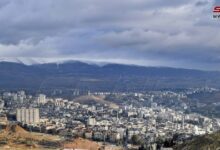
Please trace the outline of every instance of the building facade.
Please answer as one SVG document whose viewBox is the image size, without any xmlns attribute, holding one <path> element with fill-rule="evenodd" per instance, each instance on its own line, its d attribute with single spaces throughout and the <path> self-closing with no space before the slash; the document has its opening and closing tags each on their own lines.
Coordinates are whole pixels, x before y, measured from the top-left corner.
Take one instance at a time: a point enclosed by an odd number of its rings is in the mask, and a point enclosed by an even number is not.
<svg viewBox="0 0 220 150">
<path fill-rule="evenodd" d="M 40 121 L 39 113 L 39 109 L 37 108 L 20 108 L 22 109 L 17 109 L 16 111 L 16 115 L 17 121 L 27 124 L 38 124 Z"/>
</svg>

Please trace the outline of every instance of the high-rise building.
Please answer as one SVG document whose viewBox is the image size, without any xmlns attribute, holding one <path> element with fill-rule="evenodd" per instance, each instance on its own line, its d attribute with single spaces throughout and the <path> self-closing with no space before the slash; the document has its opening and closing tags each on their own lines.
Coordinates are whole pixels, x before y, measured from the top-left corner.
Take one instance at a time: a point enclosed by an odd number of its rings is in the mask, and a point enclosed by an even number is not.
<svg viewBox="0 0 220 150">
<path fill-rule="evenodd" d="M 40 119 L 39 114 L 39 109 L 37 108 L 20 108 L 22 109 L 17 109 L 16 111 L 16 115 L 17 121 L 28 124 L 35 124 L 39 123 Z"/>
<path fill-rule="evenodd" d="M 0 110 L 4 108 L 4 104 L 5 104 L 3 100 L 0 99 Z"/>
<path fill-rule="evenodd" d="M 37 97 L 37 103 L 40 104 L 45 104 L 46 102 L 46 95 L 42 94 L 39 94 Z"/>
</svg>

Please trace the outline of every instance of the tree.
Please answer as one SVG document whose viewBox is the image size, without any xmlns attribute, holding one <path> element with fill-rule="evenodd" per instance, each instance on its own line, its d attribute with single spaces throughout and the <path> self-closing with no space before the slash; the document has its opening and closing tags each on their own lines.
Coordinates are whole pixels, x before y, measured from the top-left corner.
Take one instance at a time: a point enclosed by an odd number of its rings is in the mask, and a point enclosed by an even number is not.
<svg viewBox="0 0 220 150">
<path fill-rule="evenodd" d="M 132 144 L 137 145 L 141 145 L 143 143 L 140 136 L 136 135 L 133 135 L 131 139 L 132 140 Z"/>
</svg>

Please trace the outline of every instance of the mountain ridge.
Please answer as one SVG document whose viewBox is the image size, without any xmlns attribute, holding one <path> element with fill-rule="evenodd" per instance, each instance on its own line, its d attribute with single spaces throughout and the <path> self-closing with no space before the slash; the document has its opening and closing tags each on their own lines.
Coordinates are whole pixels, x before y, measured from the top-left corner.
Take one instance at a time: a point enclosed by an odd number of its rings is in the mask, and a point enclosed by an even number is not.
<svg viewBox="0 0 220 150">
<path fill-rule="evenodd" d="M 89 64 L 84 62 L 76 61 L 67 62 L 59 64 L 55 63 L 48 63 L 42 64 L 26 65 L 21 63 L 9 62 L 0 62 L 0 88 L 27 88 L 40 89 L 38 88 L 58 89 L 63 88 L 68 89 L 79 88 L 77 89 L 96 90 L 103 90 L 107 91 L 118 90 L 124 91 L 131 90 L 160 89 L 169 88 L 184 88 L 206 86 L 219 87 L 220 83 L 220 72 L 216 71 L 207 71 L 191 69 L 176 68 L 166 67 L 149 67 L 133 65 L 117 64 L 106 64 L 102 66 L 94 64 Z"/>
<path fill-rule="evenodd" d="M 138 67 L 155 68 L 168 68 L 177 69 L 194 70 L 202 71 L 215 72 L 220 72 L 219 70 L 207 70 L 191 68 L 178 67 L 162 66 L 151 66 L 136 64 L 117 63 L 112 62 L 108 62 L 100 61 L 102 62 L 96 61 L 83 60 L 71 59 L 59 59 L 55 61 L 56 60 L 49 60 L 41 58 L 28 58 L 30 59 L 17 57 L 14 58 L 0 57 L 0 63 L 11 63 L 22 64 L 28 66 L 40 65 L 49 64 L 55 64 L 59 65 L 60 64 L 77 63 L 83 63 L 91 65 L 95 65 L 101 67 L 111 65 L 131 66 Z"/>
</svg>

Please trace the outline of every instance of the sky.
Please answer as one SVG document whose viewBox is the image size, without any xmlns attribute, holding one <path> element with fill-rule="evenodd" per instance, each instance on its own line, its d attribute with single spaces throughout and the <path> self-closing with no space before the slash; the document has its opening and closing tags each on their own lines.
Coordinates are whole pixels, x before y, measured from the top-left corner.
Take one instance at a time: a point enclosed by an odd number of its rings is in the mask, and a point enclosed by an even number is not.
<svg viewBox="0 0 220 150">
<path fill-rule="evenodd" d="M 220 70 L 220 19 L 214 19 L 212 10 L 214 6 L 220 5 L 219 1 L 209 0 L 171 0 L 167 1 L 163 0 L 97 0 L 0 0 L 0 60 L 9 59 L 19 59 L 28 62 L 42 62 L 68 60 L 75 60 L 132 64 L 147 66 L 163 66 L 200 69 L 205 70 Z"/>
</svg>

